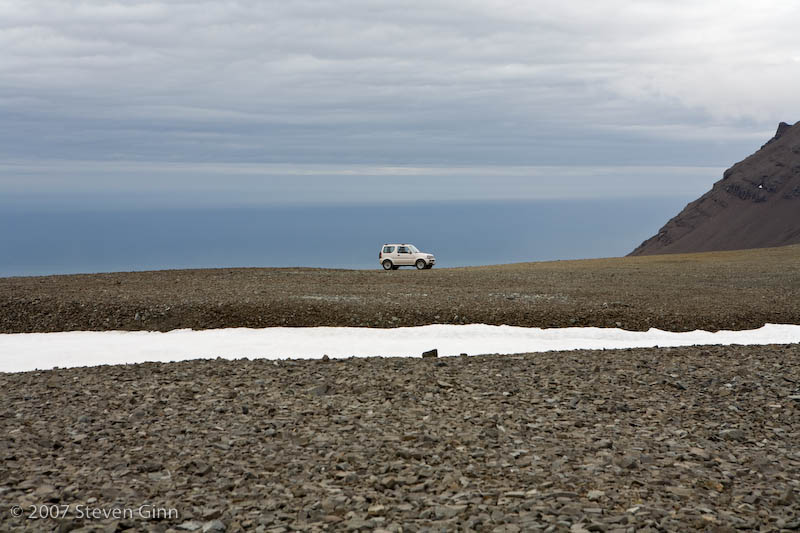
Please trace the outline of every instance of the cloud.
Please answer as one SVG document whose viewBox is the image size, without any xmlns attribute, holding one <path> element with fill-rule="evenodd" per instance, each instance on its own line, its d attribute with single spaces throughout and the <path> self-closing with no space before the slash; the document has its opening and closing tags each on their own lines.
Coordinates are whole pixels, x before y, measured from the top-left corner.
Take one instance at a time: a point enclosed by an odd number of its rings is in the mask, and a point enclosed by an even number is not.
<svg viewBox="0 0 800 533">
<path fill-rule="evenodd" d="M 166 163 L 75 161 L 27 162 L 0 164 L 0 207 L 74 209 L 89 201 L 111 209 L 141 205 L 182 207 L 223 205 L 244 206 L 299 204 L 379 205 L 436 201 L 511 201 L 518 200 L 639 198 L 656 196 L 679 197 L 688 200 L 705 192 L 711 183 L 720 179 L 723 169 L 716 167 L 638 166 L 398 166 L 240 163 Z"/>
<path fill-rule="evenodd" d="M 364 0 L 222 1 L 5 0 L 0 7 L 0 161 L 74 160 L 399 165 L 725 165 L 740 159 L 764 142 L 779 120 L 796 120 L 795 81 L 800 78 L 799 48 L 794 25 L 800 18 L 800 4 L 776 0 L 764 3 L 700 1 L 523 2 L 451 0 L 384 3 Z"/>
</svg>

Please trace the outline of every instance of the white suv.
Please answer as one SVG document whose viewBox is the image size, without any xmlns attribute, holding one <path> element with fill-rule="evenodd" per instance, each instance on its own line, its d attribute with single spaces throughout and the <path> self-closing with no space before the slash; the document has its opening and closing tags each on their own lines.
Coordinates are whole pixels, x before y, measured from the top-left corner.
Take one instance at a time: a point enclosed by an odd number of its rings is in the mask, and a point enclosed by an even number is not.
<svg viewBox="0 0 800 533">
<path fill-rule="evenodd" d="M 431 254 L 420 252 L 413 244 L 384 244 L 379 253 L 379 261 L 385 270 L 395 270 L 402 266 L 415 266 L 419 270 L 432 268 L 435 263 L 435 257 Z"/>
</svg>

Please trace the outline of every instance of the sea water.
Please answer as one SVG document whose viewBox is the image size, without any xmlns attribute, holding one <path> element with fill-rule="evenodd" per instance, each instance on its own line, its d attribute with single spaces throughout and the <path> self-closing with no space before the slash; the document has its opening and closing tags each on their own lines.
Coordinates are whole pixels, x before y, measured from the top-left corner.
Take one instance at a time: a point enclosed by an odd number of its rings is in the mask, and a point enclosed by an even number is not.
<svg viewBox="0 0 800 533">
<path fill-rule="evenodd" d="M 378 252 L 382 243 L 407 242 L 437 256 L 437 268 L 533 261 L 619 256 L 629 253 L 683 208 L 689 197 L 588 200 L 563 200 L 395 204 L 391 205 L 318 205 L 230 208 L 95 210 L 67 211 L 6 209 L 0 212 L 0 276 L 12 276 L 186 268 L 243 267 L 286 267 L 297 266 L 366 269 L 379 269 Z"/>
</svg>

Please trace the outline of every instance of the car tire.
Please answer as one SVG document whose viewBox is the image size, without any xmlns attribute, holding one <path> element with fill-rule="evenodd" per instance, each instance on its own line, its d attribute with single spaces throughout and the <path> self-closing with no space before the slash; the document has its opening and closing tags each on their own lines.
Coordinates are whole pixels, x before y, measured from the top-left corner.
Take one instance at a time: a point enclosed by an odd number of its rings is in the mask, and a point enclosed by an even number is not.
<svg viewBox="0 0 800 533">
<path fill-rule="evenodd" d="M 420 270 L 422 270 L 426 268 L 426 262 L 422 259 L 418 259 L 415 264 L 417 269 Z"/>
<path fill-rule="evenodd" d="M 387 259 L 382 262 L 382 267 L 383 265 L 384 270 L 391 270 L 395 269 L 395 268 L 390 260 Z"/>
<path fill-rule="evenodd" d="M 433 264 L 428 264 L 426 267 L 426 269 L 431 269 L 433 268 Z"/>
</svg>

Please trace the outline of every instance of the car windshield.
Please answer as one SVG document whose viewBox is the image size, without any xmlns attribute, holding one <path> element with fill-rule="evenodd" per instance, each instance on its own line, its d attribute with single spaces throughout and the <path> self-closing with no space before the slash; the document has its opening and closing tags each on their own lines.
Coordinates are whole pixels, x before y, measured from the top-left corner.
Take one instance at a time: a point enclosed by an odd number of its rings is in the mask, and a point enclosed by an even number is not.
<svg viewBox="0 0 800 533">
<path fill-rule="evenodd" d="M 413 245 L 408 245 L 408 247 L 412 253 L 419 253 L 419 250 Z"/>
</svg>

